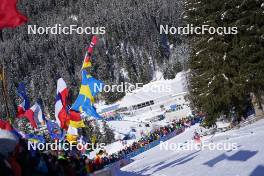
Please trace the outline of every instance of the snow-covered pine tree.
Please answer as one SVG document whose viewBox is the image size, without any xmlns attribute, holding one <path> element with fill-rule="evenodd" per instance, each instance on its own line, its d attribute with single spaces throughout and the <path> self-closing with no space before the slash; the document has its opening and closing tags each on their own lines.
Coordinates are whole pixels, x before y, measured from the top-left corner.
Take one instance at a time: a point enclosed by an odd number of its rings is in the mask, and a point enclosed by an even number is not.
<svg viewBox="0 0 264 176">
<path fill-rule="evenodd" d="M 209 126 L 213 124 L 218 117 L 222 114 L 230 115 L 233 110 L 238 118 L 245 114 L 246 108 L 250 102 L 248 98 L 250 93 L 254 93 L 259 99 L 263 93 L 264 80 L 263 75 L 264 62 L 263 58 L 264 54 L 264 48 L 263 23 L 264 25 L 263 1 L 257 0 L 247 0 L 243 1 L 237 0 L 229 0 L 225 1 L 217 0 L 186 0 L 186 8 L 188 16 L 187 21 L 195 26 L 208 25 L 214 27 L 238 27 L 238 34 L 234 35 L 221 35 L 215 34 L 195 35 L 191 37 L 191 42 L 192 52 L 189 64 L 191 70 L 189 83 L 191 100 L 194 106 L 207 113 L 208 117 L 206 123 Z"/>
<path fill-rule="evenodd" d="M 103 127 L 102 131 L 103 131 L 102 133 L 103 135 L 102 139 L 104 143 L 109 144 L 115 141 L 115 135 L 113 131 L 106 122 L 103 122 Z"/>
<path fill-rule="evenodd" d="M 102 141 L 103 136 L 102 131 L 100 127 L 98 122 L 96 121 L 94 121 L 93 124 L 92 138 L 96 139 L 96 143 L 98 143 L 99 142 L 100 144 L 103 140 Z"/>
<path fill-rule="evenodd" d="M 38 98 L 42 98 L 45 107 L 44 112 L 54 118 L 54 97 L 56 90 L 56 79 L 62 75 L 73 95 L 69 97 L 70 101 L 74 101 L 78 93 L 80 80 L 79 76 L 79 72 L 83 59 L 86 48 L 90 41 L 92 35 L 80 35 L 75 33 L 71 35 L 51 35 L 47 34 L 41 35 L 35 35 L 27 34 L 27 29 L 28 25 L 36 25 L 36 27 L 52 27 L 58 23 L 63 27 L 74 25 L 86 27 L 105 27 L 106 31 L 105 35 L 100 35 L 100 39 L 93 55 L 92 60 L 93 66 L 92 75 L 101 80 L 108 81 L 112 84 L 116 83 L 118 78 L 117 74 L 122 69 L 127 73 L 126 78 L 128 82 L 149 82 L 153 77 L 154 70 L 148 70 L 147 67 L 160 68 L 164 63 L 166 53 L 161 45 L 164 45 L 161 37 L 157 28 L 161 24 L 169 24 L 173 26 L 179 26 L 179 18 L 183 11 L 182 5 L 182 1 L 160 0 L 132 0 L 122 1 L 118 0 L 104 1 L 97 2 L 93 0 L 69 0 L 65 1 L 41 0 L 29 5 L 27 0 L 20 0 L 17 6 L 22 13 L 31 19 L 27 24 L 15 29 L 5 29 L 2 31 L 3 35 L 3 40 L 0 44 L 0 61 L 8 66 L 7 74 L 8 88 L 11 100 L 9 105 L 13 115 L 15 114 L 15 107 L 16 85 L 21 82 L 25 82 L 29 90 L 29 96 L 32 101 Z M 166 40 L 176 48 L 180 47 L 180 44 L 175 44 L 179 37 L 176 35 L 170 35 Z M 0 96 L 0 113 L 4 112 L 3 102 Z M 148 63 L 148 59 L 153 61 Z M 130 51 L 133 48 L 135 52 Z M 129 53 L 128 57 L 125 53 Z"/>
</svg>

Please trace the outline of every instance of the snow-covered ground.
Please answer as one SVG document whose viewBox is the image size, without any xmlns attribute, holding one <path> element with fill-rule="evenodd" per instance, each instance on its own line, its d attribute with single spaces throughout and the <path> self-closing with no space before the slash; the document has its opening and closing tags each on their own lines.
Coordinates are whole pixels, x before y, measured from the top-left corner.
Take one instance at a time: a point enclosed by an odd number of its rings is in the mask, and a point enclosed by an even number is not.
<svg viewBox="0 0 264 176">
<path fill-rule="evenodd" d="M 210 141 L 220 146 L 226 145 L 231 145 L 235 146 L 234 149 L 222 150 L 210 150 L 206 148 L 202 150 L 167 150 L 164 148 L 160 149 L 161 144 L 133 158 L 134 161 L 121 169 L 117 176 L 149 175 L 156 176 L 212 176 L 210 175 L 218 176 L 264 176 L 264 144 L 263 140 L 264 134 L 264 119 L 257 122 L 239 129 L 232 130 L 214 135 L 215 136 L 206 136 L 202 138 L 202 142 L 208 144 Z M 192 139 L 194 132 L 198 127 L 196 124 L 181 134 L 169 140 L 168 141 L 168 145 L 177 144 L 182 144 L 183 147 L 194 143 Z"/>
<path fill-rule="evenodd" d="M 143 136 L 141 135 L 146 135 L 149 133 L 150 133 L 156 129 L 168 125 L 168 124 L 165 119 L 160 121 L 149 123 L 135 121 L 123 120 L 118 121 L 118 120 L 116 121 L 109 121 L 107 122 L 110 128 L 112 128 L 116 134 L 116 139 L 121 139 L 118 137 L 120 134 L 120 137 L 129 134 L 133 133 L 135 135 L 136 139 L 139 139 Z M 134 132 L 132 130 L 133 128 Z"/>
<path fill-rule="evenodd" d="M 130 133 L 133 133 L 137 139 L 139 139 L 142 132 L 147 134 L 147 133 L 151 132 L 152 128 L 150 127 L 146 127 L 144 123 L 135 122 L 131 121 L 109 121 L 108 124 L 117 134 L 122 135 L 126 135 Z M 132 130 L 133 129 L 136 131 L 132 132 Z M 117 138 L 118 140 L 118 137 Z"/>
<path fill-rule="evenodd" d="M 107 152 L 109 154 L 116 153 L 121 150 L 125 148 L 126 148 L 126 146 L 132 145 L 135 140 L 133 139 L 131 140 L 126 140 L 126 143 L 125 144 L 121 143 L 123 142 L 117 141 L 108 145 L 104 148 Z M 93 159 L 94 159 L 96 155 L 100 149 L 92 151 L 89 155 L 87 155 L 88 158 Z"/>
</svg>

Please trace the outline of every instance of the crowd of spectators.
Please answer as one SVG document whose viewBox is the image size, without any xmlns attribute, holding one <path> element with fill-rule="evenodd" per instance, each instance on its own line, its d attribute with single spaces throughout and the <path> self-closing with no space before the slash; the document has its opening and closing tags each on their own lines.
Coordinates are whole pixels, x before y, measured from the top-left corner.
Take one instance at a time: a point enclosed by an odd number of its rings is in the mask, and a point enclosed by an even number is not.
<svg viewBox="0 0 264 176">
<path fill-rule="evenodd" d="M 80 151 L 77 150 L 69 152 L 63 151 L 29 151 L 27 147 L 27 141 L 24 139 L 20 139 L 19 143 L 13 152 L 6 156 L 0 156 L 0 175 L 7 176 L 75 176 L 87 176 L 92 173 L 105 167 L 109 166 L 113 163 L 122 159 L 126 158 L 127 155 L 149 144 L 154 141 L 158 140 L 163 137 L 171 133 L 176 130 L 180 131 L 184 131 L 184 129 L 199 121 L 200 119 L 191 117 L 189 118 L 185 118 L 178 121 L 175 121 L 168 125 L 155 130 L 155 131 L 150 134 L 144 136 L 138 141 L 126 147 L 118 152 L 109 155 L 104 149 L 100 150 L 99 151 L 94 159 L 89 159 L 86 155 L 82 155 Z"/>
</svg>

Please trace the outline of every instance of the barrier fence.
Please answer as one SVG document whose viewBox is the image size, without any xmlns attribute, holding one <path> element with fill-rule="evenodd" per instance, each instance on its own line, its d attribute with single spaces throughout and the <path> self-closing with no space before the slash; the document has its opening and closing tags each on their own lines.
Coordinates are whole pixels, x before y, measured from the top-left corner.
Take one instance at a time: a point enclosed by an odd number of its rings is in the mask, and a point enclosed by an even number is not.
<svg viewBox="0 0 264 176">
<path fill-rule="evenodd" d="M 165 136 L 160 137 L 158 140 L 153 141 L 146 145 L 140 148 L 133 152 L 128 154 L 122 159 L 106 166 L 101 170 L 97 171 L 92 174 L 94 176 L 113 176 L 117 174 L 121 167 L 122 167 L 132 162 L 132 158 L 152 148 L 157 146 L 162 142 L 166 141 L 172 138 L 185 131 L 185 127 L 183 127 L 178 129 L 177 129 Z M 197 123 L 201 123 L 202 119 L 202 118 L 198 119 L 197 119 L 191 122 L 191 126 Z"/>
<path fill-rule="evenodd" d="M 126 155 L 125 158 L 126 159 L 130 159 L 154 147 L 160 144 L 160 142 L 169 140 L 170 139 L 183 132 L 184 131 L 184 127 L 180 129 L 177 129 L 169 134 L 160 138 L 160 139 L 154 141 L 140 148 L 133 152 Z"/>
</svg>

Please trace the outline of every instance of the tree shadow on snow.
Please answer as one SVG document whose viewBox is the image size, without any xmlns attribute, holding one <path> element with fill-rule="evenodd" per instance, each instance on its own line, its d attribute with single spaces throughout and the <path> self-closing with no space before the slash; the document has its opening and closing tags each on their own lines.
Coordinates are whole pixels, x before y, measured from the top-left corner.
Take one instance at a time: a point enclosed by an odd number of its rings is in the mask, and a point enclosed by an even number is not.
<svg viewBox="0 0 264 176">
<path fill-rule="evenodd" d="M 135 176 L 146 175 L 144 176 L 152 175 L 156 172 L 164 169 L 170 167 L 174 167 L 174 166 L 183 164 L 188 162 L 195 158 L 197 156 L 196 152 L 197 153 L 201 151 L 196 151 L 194 152 L 189 154 L 173 161 L 168 163 L 164 165 L 165 162 L 163 161 L 152 166 L 145 167 L 144 169 L 138 172 L 134 172 L 120 171 L 121 172 L 117 175 L 124 176 Z M 143 174 L 146 172 L 155 168 L 155 170 L 150 174 Z M 159 166 L 161 167 L 156 167 Z"/>
<path fill-rule="evenodd" d="M 234 154 L 229 157 L 228 156 L 228 160 L 233 161 L 246 161 L 257 154 L 259 152 L 257 151 L 241 150 L 239 151 L 238 152 Z"/>
<path fill-rule="evenodd" d="M 177 159 L 164 165 L 163 166 L 164 162 L 159 163 L 154 166 L 158 166 L 161 165 L 161 166 L 157 168 L 152 172 L 155 173 L 157 171 L 159 171 L 169 167 L 175 167 L 176 165 L 180 165 L 188 162 L 195 158 L 198 154 L 195 154 L 201 151 L 196 151 L 187 155 Z M 144 170 L 147 169 L 146 167 Z M 153 167 L 153 166 L 151 167 L 152 169 Z M 141 173 L 143 173 L 142 171 Z"/>
<path fill-rule="evenodd" d="M 251 176 L 263 176 L 264 172 L 264 166 L 262 165 L 260 165 L 256 167 L 250 175 Z"/>
<path fill-rule="evenodd" d="M 219 162 L 220 162 L 228 158 L 228 156 L 224 153 L 220 155 L 202 164 L 205 165 L 209 165 L 207 166 L 212 167 Z"/>
<path fill-rule="evenodd" d="M 224 153 L 202 164 L 205 165 L 206 165 L 210 167 L 214 167 L 214 165 L 224 160 L 235 161 L 244 161 L 242 162 L 246 161 L 257 154 L 259 152 L 257 151 L 241 150 L 239 151 L 234 154 L 230 156 L 229 156 Z"/>
<path fill-rule="evenodd" d="M 142 175 L 134 172 L 122 171 L 121 169 L 119 172 L 114 175 L 117 176 L 140 176 Z"/>
</svg>

